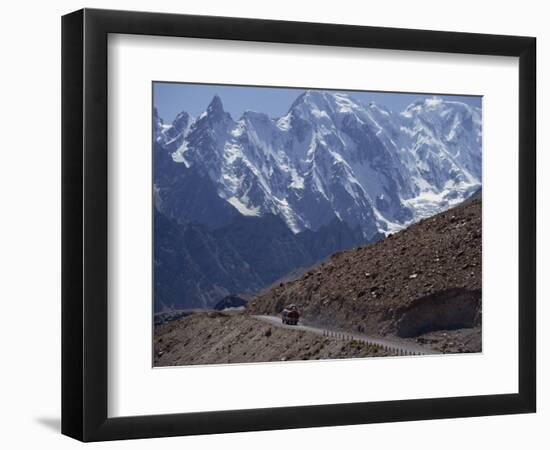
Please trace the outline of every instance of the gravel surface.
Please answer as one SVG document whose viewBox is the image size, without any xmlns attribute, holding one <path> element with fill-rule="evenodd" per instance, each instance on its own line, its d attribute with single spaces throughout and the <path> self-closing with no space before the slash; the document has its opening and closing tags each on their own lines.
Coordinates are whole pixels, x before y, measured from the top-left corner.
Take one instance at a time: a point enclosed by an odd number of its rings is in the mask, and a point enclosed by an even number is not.
<svg viewBox="0 0 550 450">
<path fill-rule="evenodd" d="M 386 356 L 390 354 L 379 347 L 352 340 L 345 341 L 324 337 L 311 332 L 297 329 L 289 329 L 272 325 L 240 313 L 228 314 L 216 312 L 196 314 L 154 327 L 154 367 L 167 366 L 282 361 L 355 358 L 377 356 Z"/>
</svg>

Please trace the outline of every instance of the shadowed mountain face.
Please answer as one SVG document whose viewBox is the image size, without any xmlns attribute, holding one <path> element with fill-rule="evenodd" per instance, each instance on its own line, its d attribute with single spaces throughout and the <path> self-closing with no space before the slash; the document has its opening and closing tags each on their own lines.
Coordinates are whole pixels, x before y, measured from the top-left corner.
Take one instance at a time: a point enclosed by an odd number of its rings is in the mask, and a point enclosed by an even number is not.
<svg viewBox="0 0 550 450">
<path fill-rule="evenodd" d="M 464 104 L 434 99 L 416 102 L 399 114 L 375 104 L 364 105 L 346 94 L 307 90 L 295 100 L 285 116 L 274 119 L 262 113 L 247 111 L 238 121 L 225 112 L 220 98 L 215 96 L 206 111 L 194 119 L 183 110 L 171 124 L 165 124 L 155 110 L 153 116 L 155 228 L 155 310 L 213 306 L 226 295 L 256 292 L 296 269 L 309 266 L 338 251 L 376 241 L 417 221 L 460 203 L 481 186 L 481 110 Z"/>
<path fill-rule="evenodd" d="M 157 210 L 154 219 L 155 232 L 154 251 L 155 312 L 170 309 L 201 308 L 212 307 L 226 296 L 235 293 L 253 293 L 277 280 L 297 268 L 310 266 L 319 260 L 339 250 L 359 245 L 364 239 L 360 231 L 349 229 L 343 222 L 335 221 L 317 231 L 294 234 L 281 219 L 273 215 L 262 217 L 237 217 L 227 225 L 213 230 L 204 225 L 195 223 L 178 224 Z"/>
</svg>

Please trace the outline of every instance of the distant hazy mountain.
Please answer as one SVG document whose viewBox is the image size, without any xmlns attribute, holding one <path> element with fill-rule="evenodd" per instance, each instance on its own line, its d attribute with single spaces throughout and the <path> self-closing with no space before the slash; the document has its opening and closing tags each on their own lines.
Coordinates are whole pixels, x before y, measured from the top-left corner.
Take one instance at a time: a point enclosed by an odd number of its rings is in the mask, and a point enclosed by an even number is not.
<svg viewBox="0 0 550 450">
<path fill-rule="evenodd" d="M 202 308 L 212 307 L 226 296 L 241 293 L 253 293 L 283 277 L 296 268 L 307 267 L 337 251 L 358 245 L 366 241 L 359 230 L 351 230 L 345 223 L 336 221 L 314 232 L 310 231 L 294 234 L 279 217 L 270 214 L 262 217 L 238 216 L 229 224 L 213 230 L 205 225 L 196 223 L 178 224 L 155 210 L 154 221 L 155 234 L 154 247 L 154 265 L 155 311 L 159 312 L 167 309 Z"/>
</svg>

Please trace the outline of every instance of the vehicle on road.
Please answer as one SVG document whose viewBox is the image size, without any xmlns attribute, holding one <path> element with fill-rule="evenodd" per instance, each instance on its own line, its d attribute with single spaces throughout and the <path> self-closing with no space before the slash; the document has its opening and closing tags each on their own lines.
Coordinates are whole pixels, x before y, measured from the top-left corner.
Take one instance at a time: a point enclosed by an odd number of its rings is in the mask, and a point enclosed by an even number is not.
<svg viewBox="0 0 550 450">
<path fill-rule="evenodd" d="M 296 305 L 292 304 L 283 309 L 281 316 L 282 322 L 283 324 L 292 325 L 298 325 L 299 319 L 300 316 L 297 308 Z"/>
</svg>

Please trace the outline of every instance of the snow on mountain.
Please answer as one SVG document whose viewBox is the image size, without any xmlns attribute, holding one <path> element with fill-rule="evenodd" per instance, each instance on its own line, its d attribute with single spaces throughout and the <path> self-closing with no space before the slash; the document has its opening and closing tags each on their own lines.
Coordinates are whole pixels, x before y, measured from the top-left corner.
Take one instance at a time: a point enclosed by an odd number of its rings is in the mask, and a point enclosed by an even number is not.
<svg viewBox="0 0 550 450">
<path fill-rule="evenodd" d="M 280 217 L 295 234 L 307 229 L 317 230 L 337 218 L 353 229 L 360 229 L 367 239 L 382 233 L 395 231 L 419 219 L 436 213 L 464 200 L 481 185 L 481 110 L 463 103 L 444 100 L 436 97 L 415 102 L 400 113 L 395 113 L 376 103 L 366 105 L 345 94 L 322 91 L 305 91 L 294 102 L 285 116 L 272 118 L 260 112 L 247 111 L 236 121 L 224 110 L 221 99 L 215 95 L 205 112 L 193 120 L 185 111 L 179 114 L 172 125 L 166 126 L 154 111 L 154 139 L 160 148 L 161 156 L 171 155 L 170 179 L 163 178 L 163 183 L 171 186 L 186 173 L 195 172 L 213 183 L 218 196 L 244 216 L 261 216 L 272 214 Z M 157 186 L 161 198 L 168 186 Z"/>
</svg>

